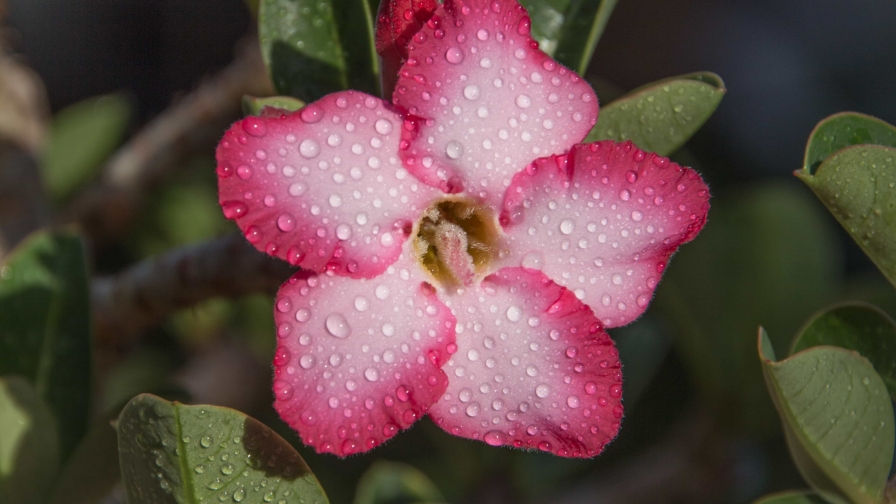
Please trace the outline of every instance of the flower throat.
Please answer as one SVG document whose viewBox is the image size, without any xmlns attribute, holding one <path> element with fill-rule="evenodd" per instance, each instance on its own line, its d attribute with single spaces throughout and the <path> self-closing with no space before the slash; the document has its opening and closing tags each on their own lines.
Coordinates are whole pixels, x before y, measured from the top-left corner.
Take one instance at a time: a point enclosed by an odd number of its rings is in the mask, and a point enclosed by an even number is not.
<svg viewBox="0 0 896 504">
<path fill-rule="evenodd" d="M 457 288 L 471 285 L 476 277 L 485 274 L 498 251 L 498 231 L 491 211 L 486 207 L 466 198 L 445 198 L 435 203 L 424 212 L 416 227 L 416 232 L 412 244 L 419 262 L 434 278 L 440 286 L 447 288 Z"/>
</svg>

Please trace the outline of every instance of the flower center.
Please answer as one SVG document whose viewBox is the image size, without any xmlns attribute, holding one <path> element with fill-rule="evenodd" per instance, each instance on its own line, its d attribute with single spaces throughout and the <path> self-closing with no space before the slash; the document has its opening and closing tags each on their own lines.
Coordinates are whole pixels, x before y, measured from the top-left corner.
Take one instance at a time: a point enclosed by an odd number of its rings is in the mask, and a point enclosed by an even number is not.
<svg viewBox="0 0 896 504">
<path fill-rule="evenodd" d="M 436 202 L 425 211 L 417 224 L 412 243 L 421 266 L 430 273 L 439 285 L 446 288 L 455 288 L 472 285 L 476 277 L 484 275 L 492 261 L 498 254 L 498 231 L 497 222 L 489 208 L 462 197 L 447 197 Z"/>
</svg>

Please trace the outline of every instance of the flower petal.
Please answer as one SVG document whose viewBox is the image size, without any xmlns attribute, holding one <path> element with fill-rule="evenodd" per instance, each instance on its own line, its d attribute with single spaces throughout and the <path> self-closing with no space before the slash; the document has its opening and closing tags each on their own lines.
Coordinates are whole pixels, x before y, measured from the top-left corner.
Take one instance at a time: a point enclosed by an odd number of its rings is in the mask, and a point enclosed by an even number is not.
<svg viewBox="0 0 896 504">
<path fill-rule="evenodd" d="M 284 420 L 300 434 L 304 442 L 319 451 L 344 456 L 368 450 L 382 443 L 420 418 L 446 389 L 447 378 L 441 368 L 454 348 L 454 318 L 449 309 L 436 298 L 433 289 L 423 282 L 423 272 L 409 261 L 401 259 L 376 279 L 354 279 L 325 274 L 300 273 L 282 286 L 277 296 L 275 318 L 278 325 L 278 346 L 275 358 L 274 405 Z"/>
<path fill-rule="evenodd" d="M 434 0 L 382 0 L 378 8 L 375 41 L 375 45 L 377 52 L 381 58 L 381 72 L 383 84 L 384 96 L 390 96 L 395 86 L 398 73 L 402 65 L 407 58 L 407 46 L 413 36 L 433 14 L 439 4 Z"/>
<path fill-rule="evenodd" d="M 622 414 L 620 365 L 614 344 L 590 309 L 579 301 L 570 291 L 554 283 L 541 272 L 520 268 L 505 268 L 485 279 L 482 285 L 446 300 L 457 318 L 457 352 L 444 368 L 450 377 L 447 392 L 429 411 L 438 426 L 455 435 L 484 441 L 489 444 L 542 449 L 565 457 L 591 457 L 599 454 L 618 431 Z"/>
<path fill-rule="evenodd" d="M 362 93 L 347 91 L 329 95 L 297 112 L 269 117 L 248 117 L 234 124 L 217 147 L 219 199 L 226 216 L 235 220 L 247 237 L 260 250 L 318 273 L 329 267 L 338 274 L 356 277 L 371 277 L 381 272 L 398 257 L 412 221 L 438 192 L 414 179 L 401 165 L 398 153 L 401 119 L 384 101 Z"/>
<path fill-rule="evenodd" d="M 538 49 L 530 34 L 530 18 L 515 0 L 447 0 L 408 45 L 409 59 L 401 71 L 393 102 L 412 113 L 403 130 L 402 156 L 406 167 L 425 182 L 451 192 L 466 191 L 497 207 L 511 178 L 534 158 L 563 153 L 585 137 L 595 123 L 598 110 L 597 99 L 589 84 Z"/>
<path fill-rule="evenodd" d="M 592 308 L 606 327 L 621 326 L 634 320 L 646 309 L 669 258 L 680 245 L 694 238 L 705 223 L 709 207 L 707 187 L 695 171 L 671 162 L 666 158 L 641 151 L 629 143 L 604 142 L 575 146 L 570 155 L 539 159 L 516 176 L 506 195 L 500 219 L 508 235 L 510 253 L 503 264 L 539 269 L 558 283 L 567 287 Z"/>
</svg>

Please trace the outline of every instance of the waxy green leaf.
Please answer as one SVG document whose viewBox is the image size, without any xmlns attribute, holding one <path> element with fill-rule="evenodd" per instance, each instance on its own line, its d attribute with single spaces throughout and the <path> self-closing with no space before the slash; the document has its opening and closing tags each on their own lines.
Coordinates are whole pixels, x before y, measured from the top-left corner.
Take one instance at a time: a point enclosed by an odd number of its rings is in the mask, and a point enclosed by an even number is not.
<svg viewBox="0 0 896 504">
<path fill-rule="evenodd" d="M 855 352 L 836 347 L 823 346 L 811 348 L 781 361 L 776 361 L 770 340 L 764 330 L 760 329 L 758 341 L 759 355 L 767 385 L 782 421 L 793 459 L 804 478 L 828 501 L 861 504 L 877 504 L 881 502 L 894 451 L 894 420 L 892 404 L 885 385 L 868 360 Z"/>
<path fill-rule="evenodd" d="M 262 0 L 259 9 L 259 31 L 263 57 L 277 93 L 292 96 L 308 103 L 337 90 L 354 89 L 378 96 L 379 66 L 374 46 L 374 16 L 376 9 L 375 0 Z"/>
<path fill-rule="evenodd" d="M 277 109 L 288 112 L 292 112 L 300 109 L 306 106 L 304 102 L 295 98 L 288 96 L 256 97 L 245 95 L 242 100 L 242 109 L 244 114 L 257 116 L 261 115 L 265 108 L 270 108 Z"/>
<path fill-rule="evenodd" d="M 51 489 L 59 464 L 58 434 L 52 414 L 37 392 L 27 380 L 18 376 L 7 376 L 0 379 L 0 503 L 42 504 Z"/>
<path fill-rule="evenodd" d="M 598 41 L 618 0 L 521 0 L 520 2 L 527 10 L 531 18 L 531 27 L 532 35 L 539 43 L 541 49 L 562 64 L 584 76 Z"/>
<path fill-rule="evenodd" d="M 827 309 L 815 315 L 799 332 L 793 343 L 791 355 L 812 347 L 828 345 L 853 350 L 869 360 L 886 385 L 892 399 L 896 400 L 896 322 L 880 309 L 864 303 L 849 303 Z"/>
<path fill-rule="evenodd" d="M 825 500 L 815 493 L 808 491 L 789 491 L 765 496 L 753 502 L 753 504 L 829 504 Z"/>
<path fill-rule="evenodd" d="M 825 159 L 815 171 L 800 170 L 794 173 L 810 187 L 835 217 L 889 280 L 896 286 L 896 148 L 874 145 L 858 145 L 842 149 Z"/>
<path fill-rule="evenodd" d="M 17 374 L 29 379 L 57 417 L 60 434 L 60 451 L 64 460 L 82 436 L 87 424 L 90 383 L 90 321 L 89 294 L 84 250 L 80 236 L 70 232 L 38 232 L 27 239 L 7 256 L 5 264 L 0 265 L 0 375 Z"/>
<path fill-rule="evenodd" d="M 105 160 L 121 142 L 125 136 L 132 113 L 130 101 L 121 95 L 109 95 L 87 99 L 61 110 L 53 119 L 48 144 L 41 163 L 42 173 L 45 185 L 51 195 L 56 198 L 64 198 L 99 173 Z"/>
<path fill-rule="evenodd" d="M 878 145 L 896 148 L 896 127 L 876 118 L 855 112 L 843 112 L 828 117 L 818 123 L 810 135 L 807 144 L 802 172 L 810 174 L 826 159 L 838 150 L 855 145 L 868 144 Z"/>
<path fill-rule="evenodd" d="M 155 396 L 144 394 L 133 398 L 121 413 L 118 423 L 118 437 L 121 471 L 129 504 L 150 504 L 216 502 L 274 502 L 284 504 L 326 504 L 328 500 L 317 480 L 297 452 L 283 439 L 263 424 L 235 410 L 211 406 L 190 406 L 169 402 Z"/>
<path fill-rule="evenodd" d="M 667 156 L 683 145 L 711 116 L 727 91 L 723 81 L 715 74 L 705 72 L 674 77 L 649 84 L 637 89 L 602 107 L 596 124 L 584 141 L 591 142 L 609 139 L 620 141 L 631 140 L 641 149 Z"/>
</svg>

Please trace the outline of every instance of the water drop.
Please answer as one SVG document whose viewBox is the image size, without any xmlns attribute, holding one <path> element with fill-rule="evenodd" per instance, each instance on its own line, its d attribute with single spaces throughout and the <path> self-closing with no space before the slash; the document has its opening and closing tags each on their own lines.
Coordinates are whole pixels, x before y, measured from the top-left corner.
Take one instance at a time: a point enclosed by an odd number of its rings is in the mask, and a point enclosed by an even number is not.
<svg viewBox="0 0 896 504">
<path fill-rule="evenodd" d="M 459 159 L 463 155 L 464 149 L 463 144 L 454 140 L 449 141 L 446 147 L 446 154 L 449 158 L 454 159 Z"/>
<path fill-rule="evenodd" d="M 517 97 L 515 102 L 518 107 L 525 109 L 529 108 L 532 104 L 531 98 L 527 95 L 524 94 Z"/>
<path fill-rule="evenodd" d="M 521 319 L 522 315 L 522 309 L 517 306 L 512 306 L 507 309 L 506 315 L 507 319 L 513 322 L 517 322 Z"/>
<path fill-rule="evenodd" d="M 500 446 L 504 444 L 505 436 L 502 432 L 494 430 L 488 432 L 483 436 L 483 440 L 488 444 L 492 446 Z"/>
<path fill-rule="evenodd" d="M 320 151 L 320 146 L 317 141 L 309 138 L 304 140 L 303 140 L 299 147 L 299 151 L 302 156 L 308 159 L 314 158 L 319 155 Z"/>
<path fill-rule="evenodd" d="M 251 168 L 245 165 L 240 165 L 237 169 L 237 173 L 240 179 L 246 180 L 250 179 L 253 173 Z"/>
<path fill-rule="evenodd" d="M 560 230 L 562 234 L 569 235 L 574 231 L 575 227 L 575 222 L 571 219 L 564 219 L 560 224 Z"/>
<path fill-rule="evenodd" d="M 277 220 L 277 225 L 279 229 L 283 232 L 287 232 L 291 231 L 295 228 L 296 224 L 295 218 L 291 214 L 284 213 L 279 216 Z"/>
<path fill-rule="evenodd" d="M 481 93 L 479 87 L 474 84 L 470 84 L 465 87 L 463 91 L 464 97 L 469 100 L 475 100 L 479 98 Z"/>
<path fill-rule="evenodd" d="M 541 384 L 537 386 L 535 390 L 536 396 L 543 399 L 548 397 L 550 390 L 549 386 L 545 384 Z"/>
<path fill-rule="evenodd" d="M 522 257 L 520 265 L 525 268 L 540 270 L 543 268 L 545 261 L 544 257 L 542 253 L 537 251 L 530 251 Z"/>
<path fill-rule="evenodd" d="M 315 366 L 316 361 L 315 357 L 309 354 L 305 354 L 300 359 L 300 366 L 304 369 L 309 369 Z"/>
<path fill-rule="evenodd" d="M 371 382 L 375 382 L 377 381 L 379 376 L 377 371 L 373 368 L 367 368 L 364 372 L 364 378 Z"/>
<path fill-rule="evenodd" d="M 393 128 L 392 122 L 387 119 L 383 118 L 376 121 L 375 126 L 375 130 L 382 135 L 386 135 L 392 132 Z"/>
<path fill-rule="evenodd" d="M 351 328 L 343 315 L 338 313 L 332 313 L 325 319 L 325 327 L 330 334 L 338 338 L 347 338 L 351 333 Z"/>
<path fill-rule="evenodd" d="M 464 59 L 464 55 L 461 49 L 457 47 L 451 47 L 446 51 L 445 58 L 448 62 L 453 64 L 457 64 L 461 63 Z"/>
<path fill-rule="evenodd" d="M 352 235 L 352 231 L 351 227 L 344 223 L 337 226 L 336 231 L 336 235 L 338 239 L 342 240 L 346 240 L 350 239 Z"/>
</svg>

